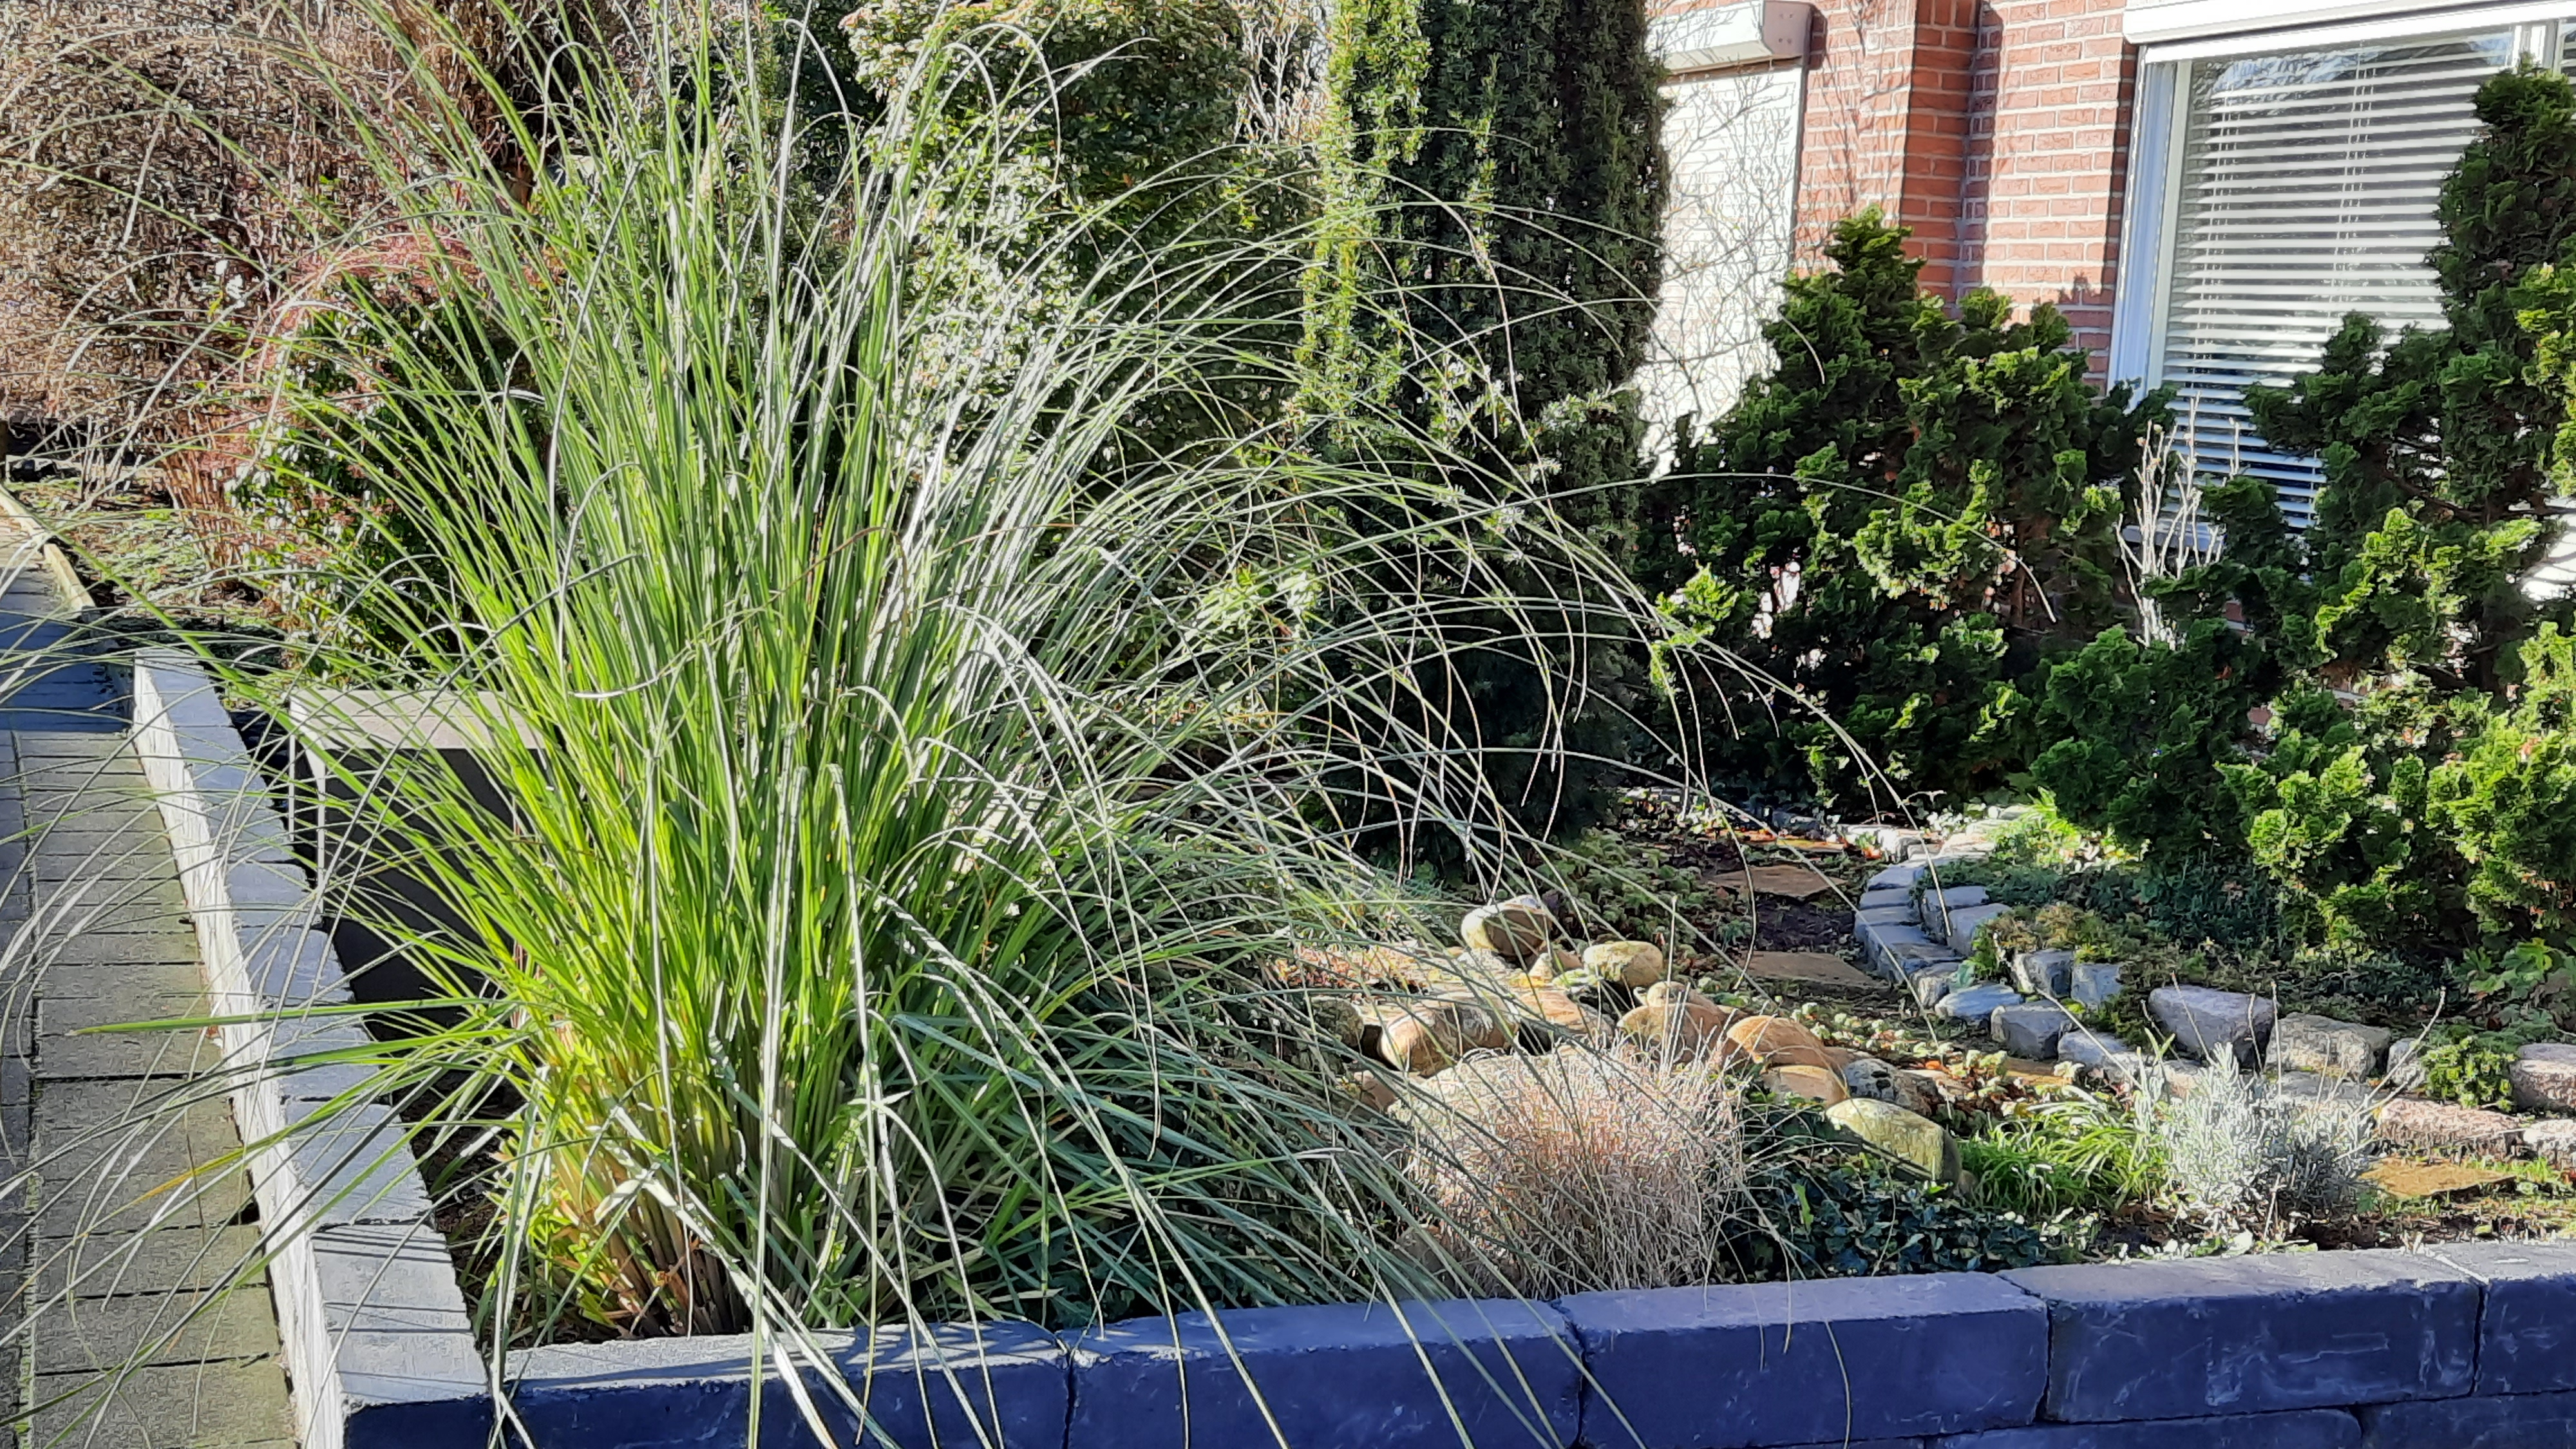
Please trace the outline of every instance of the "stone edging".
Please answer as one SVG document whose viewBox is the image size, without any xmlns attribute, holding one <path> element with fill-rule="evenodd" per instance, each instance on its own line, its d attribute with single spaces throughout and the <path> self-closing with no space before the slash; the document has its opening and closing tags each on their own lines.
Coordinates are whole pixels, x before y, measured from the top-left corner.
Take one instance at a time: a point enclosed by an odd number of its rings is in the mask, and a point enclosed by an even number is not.
<svg viewBox="0 0 2576 1449">
<path fill-rule="evenodd" d="M 0 486 L 0 517 L 16 525 L 29 537 L 36 540 L 41 564 L 52 577 L 64 600 L 76 608 L 87 608 L 93 604 L 93 598 L 56 534 L 7 488 Z M 0 462 L 5 462 L 5 450 L 0 450 Z"/>
<path fill-rule="evenodd" d="M 297 1060 L 332 1051 L 364 1053 L 371 1041 L 356 1015 L 326 1013 L 351 1001 L 330 937 L 321 930 L 313 890 L 291 851 L 285 827 L 211 680 L 183 652 L 147 649 L 134 666 L 135 743 L 173 846 L 215 1012 L 230 1019 L 220 1035 L 237 1126 L 252 1150 L 251 1175 L 271 1258 L 269 1276 L 306 1449 L 405 1444 L 481 1444 L 489 1383 L 449 1256 L 398 1121 L 381 1104 L 339 1105 L 330 1121 L 289 1132 L 332 1101 L 364 1088 L 365 1067 Z"/>
<path fill-rule="evenodd" d="M 1270 1309 L 1138 1320 L 1057 1336 L 1017 1323 L 820 1336 L 795 1357 L 829 1365 L 864 1401 L 875 1434 L 858 1441 L 854 1414 L 817 1384 L 809 1395 L 843 1444 L 1050 1449 L 1453 1449 L 1456 1445 L 1679 1449 L 2559 1449 L 2576 1442 L 2576 1243 L 2485 1244 L 2413 1252 L 2338 1252 L 1576 1295 L 1550 1303 L 1479 1301 Z M 453 1274 L 396 1125 L 381 1107 L 359 1108 L 344 1133 L 263 1145 L 253 1167 L 264 1220 L 301 1228 L 280 1236 L 272 1278 L 308 1449 L 471 1449 L 489 1434 L 488 1382 Z M 180 654 L 153 651 L 136 668 L 137 741 L 173 838 L 219 1011 L 261 1017 L 224 1031 L 244 1137 L 261 1140 L 310 1112 L 342 1067 L 294 1071 L 279 1055 L 364 1038 L 353 1016 L 297 1016 L 349 998 L 263 783 L 206 677 Z M 743 1444 L 756 1380 L 766 1443 L 805 1442 L 794 1397 L 772 1366 L 755 1375 L 753 1340 L 737 1337 L 550 1346 L 510 1356 L 510 1417 L 539 1449 Z"/>
</svg>

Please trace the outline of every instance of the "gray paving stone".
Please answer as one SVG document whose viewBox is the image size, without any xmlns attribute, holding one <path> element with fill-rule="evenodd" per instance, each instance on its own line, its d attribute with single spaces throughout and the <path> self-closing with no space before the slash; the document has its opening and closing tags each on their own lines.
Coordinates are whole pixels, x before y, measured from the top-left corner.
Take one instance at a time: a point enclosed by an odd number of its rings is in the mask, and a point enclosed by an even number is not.
<svg viewBox="0 0 2576 1449">
<path fill-rule="evenodd" d="M 89 1298 L 178 1291 L 207 1291 L 229 1285 L 266 1282 L 259 1231 L 248 1225 L 210 1229 L 168 1228 L 141 1233 L 97 1234 L 47 1241 L 34 1258 L 34 1294 L 40 1300 L 66 1296 Z"/>
<path fill-rule="evenodd" d="M 20 948 L 24 958 L 47 968 L 56 965 L 81 966 L 98 965 L 181 964 L 197 970 L 201 949 L 193 930 L 171 930 L 148 932 L 108 933 L 30 938 Z M 5 947 L 0 947 L 0 959 L 7 959 Z"/>
<path fill-rule="evenodd" d="M 168 959 L 101 963 L 56 962 L 36 971 L 36 990 L 47 1006 L 87 998 L 104 998 L 111 1002 L 131 1001 L 204 1000 L 205 981 L 202 969 L 193 959 L 194 939 L 182 943 L 174 943 Z M 187 959 L 176 958 L 180 948 L 191 954 Z"/>
<path fill-rule="evenodd" d="M 265 1288 L 247 1287 L 228 1292 L 159 1294 L 73 1300 L 50 1308 L 47 1329 L 31 1336 L 33 1367 L 40 1374 L 275 1356 L 280 1347 L 273 1311 Z"/>
<path fill-rule="evenodd" d="M 54 1375 L 36 1380 L 36 1401 L 60 1400 L 38 1413 L 33 1426 L 35 1442 L 70 1449 L 266 1449 L 293 1446 L 293 1419 L 280 1363 L 272 1359 L 140 1369 L 126 1376 Z"/>
</svg>

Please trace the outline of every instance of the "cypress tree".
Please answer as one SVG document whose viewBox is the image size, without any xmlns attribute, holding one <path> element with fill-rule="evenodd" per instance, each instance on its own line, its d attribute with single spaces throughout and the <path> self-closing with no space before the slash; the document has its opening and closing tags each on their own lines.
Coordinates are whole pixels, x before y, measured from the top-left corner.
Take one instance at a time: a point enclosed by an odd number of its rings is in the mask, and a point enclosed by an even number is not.
<svg viewBox="0 0 2576 1449">
<path fill-rule="evenodd" d="M 1308 292 L 1309 411 L 1344 445 L 1353 414 L 1382 407 L 1448 450 L 1422 467 L 1450 467 L 1465 497 L 1502 506 L 1543 492 L 1557 515 L 1615 557 L 1632 545 L 1644 429 L 1631 379 L 1645 356 L 1661 265 L 1660 229 L 1668 188 L 1659 134 L 1663 107 L 1641 0 L 1349 0 L 1332 21 L 1324 131 L 1325 214 Z M 1579 611 L 1555 645 L 1516 638 L 1500 612 L 1461 616 L 1460 633 L 1484 637 L 1421 690 L 1460 735 L 1484 747 L 1490 786 L 1530 824 L 1565 829 L 1599 813 L 1599 772 L 1574 756 L 1619 753 L 1626 745 L 1615 706 L 1638 662 L 1612 649 L 1585 647 Z M 1566 592 L 1564 578 L 1540 579 L 1525 559 L 1500 570 L 1512 593 Z M 1497 509 L 1496 553 L 1515 558 L 1509 509 Z"/>
</svg>

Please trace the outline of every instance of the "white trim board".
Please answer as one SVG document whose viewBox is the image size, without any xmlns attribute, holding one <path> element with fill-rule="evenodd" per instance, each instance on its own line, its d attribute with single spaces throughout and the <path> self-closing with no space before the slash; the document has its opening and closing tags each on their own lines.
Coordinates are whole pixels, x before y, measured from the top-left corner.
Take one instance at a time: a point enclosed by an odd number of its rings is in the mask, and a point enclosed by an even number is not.
<svg viewBox="0 0 2576 1449">
<path fill-rule="evenodd" d="M 2124 14 L 2123 37 L 2133 44 L 2159 46 L 2142 60 L 2153 62 L 2278 48 L 2278 32 L 2339 21 L 2378 21 L 2298 37 L 2299 42 L 2333 43 L 2379 37 L 2443 33 L 2552 20 L 2576 14 L 2576 0 L 2531 4 L 2462 6 L 2426 5 L 2423 0 L 2147 0 L 2132 0 Z M 2167 49 L 2162 42 L 2201 42 Z"/>
</svg>

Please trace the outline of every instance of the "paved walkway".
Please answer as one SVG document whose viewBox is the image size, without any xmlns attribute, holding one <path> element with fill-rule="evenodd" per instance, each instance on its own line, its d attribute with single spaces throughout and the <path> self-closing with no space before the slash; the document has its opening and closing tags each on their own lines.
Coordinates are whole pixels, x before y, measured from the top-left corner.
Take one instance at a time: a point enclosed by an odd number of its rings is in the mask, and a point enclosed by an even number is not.
<svg viewBox="0 0 2576 1449">
<path fill-rule="evenodd" d="M 212 1044 L 203 1029 L 83 1035 L 84 1028 L 207 1014 L 204 982 L 165 832 L 132 749 L 118 685 L 105 668 L 55 653 L 69 632 L 64 598 L 23 531 L 0 516 L 0 884 L 0 1146 L 10 1190 L 0 1207 L 0 1285 L 7 1288 L 0 1373 L 31 1446 L 81 1445 L 96 1449 L 286 1449 L 295 1439 L 272 1304 L 258 1265 L 258 1227 L 230 1108 L 218 1083 L 193 1074 L 213 1064 Z"/>
</svg>

